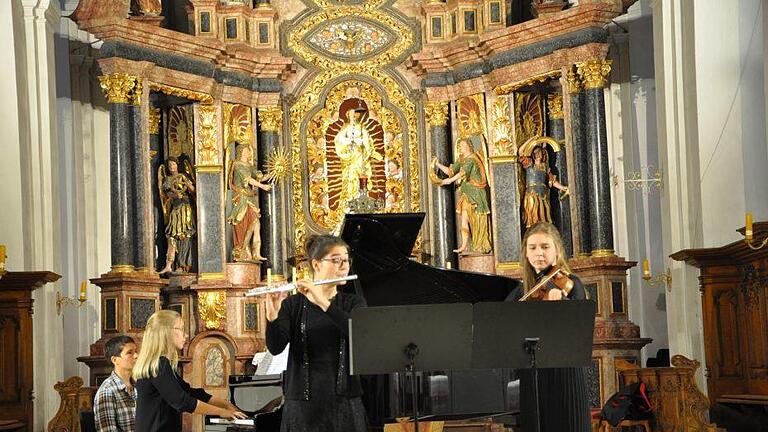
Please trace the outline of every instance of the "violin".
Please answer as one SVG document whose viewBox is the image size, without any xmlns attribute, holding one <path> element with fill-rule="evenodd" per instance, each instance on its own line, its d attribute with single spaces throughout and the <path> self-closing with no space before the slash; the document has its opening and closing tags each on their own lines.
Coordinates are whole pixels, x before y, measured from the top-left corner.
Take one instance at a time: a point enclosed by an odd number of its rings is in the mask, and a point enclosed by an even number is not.
<svg viewBox="0 0 768 432">
<path fill-rule="evenodd" d="M 549 271 L 536 285 L 521 297 L 519 301 L 525 301 L 531 299 L 535 299 L 539 300 L 543 299 L 547 292 L 551 289 L 560 289 L 563 293 L 563 297 L 567 297 L 570 293 L 574 286 L 574 282 L 571 278 L 571 273 L 555 265 Z"/>
</svg>

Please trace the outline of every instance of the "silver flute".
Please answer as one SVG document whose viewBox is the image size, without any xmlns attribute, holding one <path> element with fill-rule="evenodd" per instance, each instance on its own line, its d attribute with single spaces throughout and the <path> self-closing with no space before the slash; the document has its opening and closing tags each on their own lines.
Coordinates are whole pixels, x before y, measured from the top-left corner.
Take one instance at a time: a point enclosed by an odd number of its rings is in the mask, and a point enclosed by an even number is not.
<svg viewBox="0 0 768 432">
<path fill-rule="evenodd" d="M 264 287 L 259 287 L 251 289 L 246 292 L 245 296 L 255 296 L 274 293 L 290 292 L 296 289 L 296 283 L 294 282 L 289 283 L 270 288 Z M 330 279 L 312 281 L 313 284 L 318 285 L 322 285 L 354 280 L 358 279 L 358 275 L 348 275 L 348 276 Z"/>
</svg>

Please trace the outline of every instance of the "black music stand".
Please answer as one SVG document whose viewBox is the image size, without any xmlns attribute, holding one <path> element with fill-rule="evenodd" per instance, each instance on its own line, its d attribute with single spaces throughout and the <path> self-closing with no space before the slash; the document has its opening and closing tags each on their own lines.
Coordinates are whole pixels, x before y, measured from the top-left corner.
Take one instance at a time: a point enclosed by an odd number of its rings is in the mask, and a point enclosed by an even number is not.
<svg viewBox="0 0 768 432">
<path fill-rule="evenodd" d="M 540 432 L 538 385 L 538 368 L 586 367 L 591 364 L 592 349 L 596 304 L 592 301 L 577 301 L 541 301 L 519 302 L 477 303 L 473 308 L 473 327 L 472 368 L 480 369 L 501 368 L 532 369 L 533 383 L 535 431 Z"/>
<path fill-rule="evenodd" d="M 400 372 L 409 372 L 411 379 L 415 431 L 418 432 L 418 388 L 416 384 L 416 372 L 452 369 L 467 369 L 471 366 L 472 320 L 472 305 L 465 303 L 448 304 L 376 307 L 353 309 L 350 322 L 350 373 L 359 375 L 364 374 L 378 374 Z"/>
</svg>

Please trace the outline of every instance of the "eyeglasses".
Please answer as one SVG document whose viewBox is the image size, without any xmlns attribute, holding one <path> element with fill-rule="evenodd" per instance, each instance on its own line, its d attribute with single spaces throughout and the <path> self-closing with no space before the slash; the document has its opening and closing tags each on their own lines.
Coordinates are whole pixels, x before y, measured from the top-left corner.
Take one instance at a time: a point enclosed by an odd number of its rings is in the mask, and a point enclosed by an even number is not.
<svg viewBox="0 0 768 432">
<path fill-rule="evenodd" d="M 340 268 L 341 267 L 345 264 L 351 266 L 352 262 L 352 258 L 331 257 L 333 258 L 324 258 L 320 260 L 323 261 L 327 261 L 331 262 L 335 265 Z"/>
</svg>

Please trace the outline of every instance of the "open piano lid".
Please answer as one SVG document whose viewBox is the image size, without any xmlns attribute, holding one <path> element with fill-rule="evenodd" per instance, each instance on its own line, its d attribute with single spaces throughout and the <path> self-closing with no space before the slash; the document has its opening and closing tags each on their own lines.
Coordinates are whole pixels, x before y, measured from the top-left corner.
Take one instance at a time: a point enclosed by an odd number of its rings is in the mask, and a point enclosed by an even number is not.
<svg viewBox="0 0 768 432">
<path fill-rule="evenodd" d="M 369 306 L 382 306 L 463 302 L 468 303 L 504 300 L 512 289 L 518 286 L 518 281 L 502 276 L 432 267 L 411 260 L 410 255 L 424 219 L 424 213 L 386 214 L 347 214 L 340 235 L 350 245 L 353 261 L 352 272 L 358 275 L 357 284 Z"/>
</svg>

